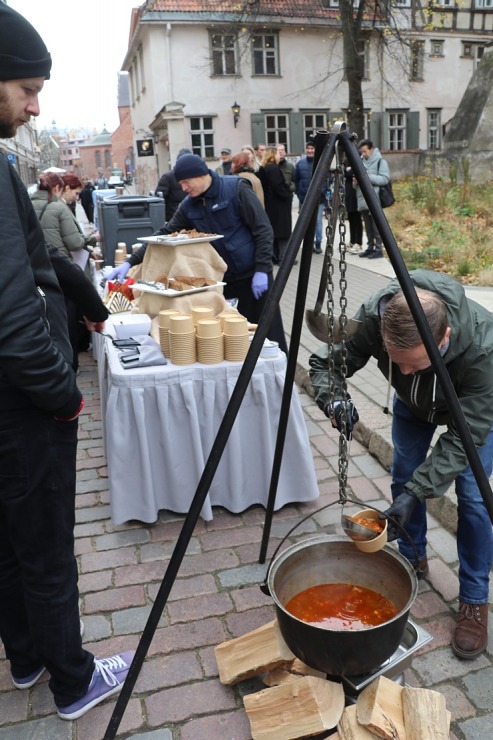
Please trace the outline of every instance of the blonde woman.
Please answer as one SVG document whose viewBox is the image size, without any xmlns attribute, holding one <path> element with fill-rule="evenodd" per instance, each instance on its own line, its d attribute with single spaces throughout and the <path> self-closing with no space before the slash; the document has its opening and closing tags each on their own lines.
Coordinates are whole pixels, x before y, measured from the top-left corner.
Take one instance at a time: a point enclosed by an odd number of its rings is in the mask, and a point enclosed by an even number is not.
<svg viewBox="0 0 493 740">
<path fill-rule="evenodd" d="M 274 264 L 281 264 L 292 230 L 292 220 L 291 216 L 292 206 L 292 194 L 279 165 L 280 155 L 276 147 L 267 147 L 263 156 L 262 163 L 258 174 L 264 190 L 265 208 L 274 232 L 274 239 L 273 260 Z"/>
</svg>

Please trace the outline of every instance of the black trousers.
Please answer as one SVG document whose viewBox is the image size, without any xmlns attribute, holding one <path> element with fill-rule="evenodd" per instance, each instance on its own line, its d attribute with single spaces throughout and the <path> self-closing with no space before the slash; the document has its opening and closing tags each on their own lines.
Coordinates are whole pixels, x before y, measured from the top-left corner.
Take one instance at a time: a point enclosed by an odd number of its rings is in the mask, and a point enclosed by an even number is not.
<svg viewBox="0 0 493 740">
<path fill-rule="evenodd" d="M 83 696 L 87 691 L 93 672 L 93 655 L 82 648 L 78 605 L 77 566 L 74 554 L 75 494 L 77 432 L 77 421 L 59 422 L 46 415 L 39 414 L 26 420 L 17 421 L 0 418 L 0 633 L 14 678 L 24 678 L 44 665 L 51 675 L 49 684 L 57 706 L 67 706 Z"/>
<path fill-rule="evenodd" d="M 361 212 L 364 221 L 368 245 L 368 249 L 371 250 L 382 251 L 382 240 L 370 210 L 363 210 Z"/>
<path fill-rule="evenodd" d="M 251 286 L 252 276 L 227 283 L 224 287 L 224 297 L 227 299 L 238 298 L 238 311 L 247 318 L 250 323 L 258 323 L 268 295 L 267 290 L 258 300 L 254 297 Z M 280 308 L 277 307 L 270 327 L 267 336 L 270 340 L 279 342 L 279 348 L 287 354 L 288 350 L 281 315 Z M 273 275 L 269 272 L 268 277 L 269 290 L 273 282 Z"/>
</svg>

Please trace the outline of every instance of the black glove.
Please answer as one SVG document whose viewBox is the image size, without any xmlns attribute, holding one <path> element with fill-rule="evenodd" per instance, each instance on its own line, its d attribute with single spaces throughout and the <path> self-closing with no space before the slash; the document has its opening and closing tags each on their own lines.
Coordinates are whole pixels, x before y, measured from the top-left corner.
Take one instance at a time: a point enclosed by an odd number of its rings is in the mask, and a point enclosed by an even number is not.
<svg viewBox="0 0 493 740">
<path fill-rule="evenodd" d="M 405 488 L 403 493 L 397 496 L 390 507 L 379 515 L 379 519 L 385 519 L 391 516 L 396 522 L 395 526 L 391 520 L 388 521 L 388 542 L 393 541 L 401 535 L 400 528 L 406 528 L 415 508 L 419 501 L 413 492 Z"/>
<path fill-rule="evenodd" d="M 333 418 L 335 425 L 339 432 L 342 432 L 342 422 L 344 411 L 346 414 L 346 438 L 351 441 L 353 426 L 359 419 L 359 415 L 350 397 L 348 397 L 346 401 L 339 400 L 333 401 Z M 325 408 L 325 413 L 330 419 L 330 404 L 327 404 Z"/>
</svg>

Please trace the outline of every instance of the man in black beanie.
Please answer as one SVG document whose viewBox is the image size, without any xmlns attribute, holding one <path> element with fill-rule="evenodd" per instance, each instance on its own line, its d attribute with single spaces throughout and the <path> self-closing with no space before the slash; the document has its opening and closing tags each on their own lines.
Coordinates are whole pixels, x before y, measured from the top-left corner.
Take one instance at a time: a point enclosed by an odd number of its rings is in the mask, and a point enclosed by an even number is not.
<svg viewBox="0 0 493 740">
<path fill-rule="evenodd" d="M 4 155 L 0 153 L 0 295 L 0 508 L 0 637 L 4 645 L 14 685 L 19 689 L 30 689 L 47 669 L 51 676 L 49 684 L 60 717 L 73 720 L 121 688 L 134 653 L 126 653 L 99 660 L 82 648 L 78 606 L 77 569 L 74 547 L 77 418 L 84 404 L 71 365 L 72 352 L 68 337 L 64 299 L 50 262 L 44 236 L 23 183 Z M 28 21 L 0 0 L 0 138 L 12 137 L 23 124 L 39 114 L 38 95 L 51 71 L 51 58 L 41 37 Z"/>
</svg>

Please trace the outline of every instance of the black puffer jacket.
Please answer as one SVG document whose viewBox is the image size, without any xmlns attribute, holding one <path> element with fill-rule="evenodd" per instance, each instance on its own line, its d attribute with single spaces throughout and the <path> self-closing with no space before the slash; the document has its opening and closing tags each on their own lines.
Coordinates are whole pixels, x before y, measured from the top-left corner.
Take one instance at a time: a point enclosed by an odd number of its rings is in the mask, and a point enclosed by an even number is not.
<svg viewBox="0 0 493 740">
<path fill-rule="evenodd" d="M 50 261 L 43 234 L 26 189 L 4 155 L 0 155 L 0 235 L 1 270 L 0 276 L 0 420 L 43 413 L 61 417 L 70 417 L 76 413 L 81 401 L 81 394 L 77 387 L 75 375 L 70 365 L 72 352 L 68 337 L 64 299 Z"/>
</svg>

